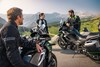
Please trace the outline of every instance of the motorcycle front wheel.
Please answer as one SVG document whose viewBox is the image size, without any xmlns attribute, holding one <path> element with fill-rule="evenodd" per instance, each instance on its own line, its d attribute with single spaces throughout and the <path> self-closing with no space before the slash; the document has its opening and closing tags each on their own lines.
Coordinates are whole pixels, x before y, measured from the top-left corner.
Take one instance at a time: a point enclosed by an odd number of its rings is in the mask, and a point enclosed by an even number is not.
<svg viewBox="0 0 100 67">
<path fill-rule="evenodd" d="M 40 67 L 57 67 L 57 61 L 56 57 L 52 52 L 51 54 L 51 58 L 49 60 L 51 61 L 47 63 L 48 60 L 44 59 L 43 61 L 39 66 Z M 38 66 L 38 60 L 39 58 L 40 53 L 34 53 L 34 54 L 30 61 L 31 64 L 34 64 Z"/>
<path fill-rule="evenodd" d="M 61 37 L 59 37 L 58 41 L 58 45 L 63 49 L 65 49 L 63 50 L 67 49 L 67 45 L 66 45 Z"/>
<path fill-rule="evenodd" d="M 48 67 L 57 67 L 57 60 L 56 56 L 52 53 L 51 52 L 51 56 Z"/>
</svg>

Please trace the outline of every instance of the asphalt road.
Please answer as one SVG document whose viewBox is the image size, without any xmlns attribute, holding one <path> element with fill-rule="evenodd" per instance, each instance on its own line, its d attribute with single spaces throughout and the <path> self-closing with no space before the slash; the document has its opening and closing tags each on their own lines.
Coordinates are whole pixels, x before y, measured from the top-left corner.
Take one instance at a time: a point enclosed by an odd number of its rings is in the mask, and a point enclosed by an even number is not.
<svg viewBox="0 0 100 67">
<path fill-rule="evenodd" d="M 73 58 L 74 52 L 70 50 L 64 50 L 60 49 L 60 47 L 56 45 L 57 46 L 53 46 L 53 53 L 56 55 L 58 63 L 58 67 L 100 67 L 100 64 L 97 63 L 92 60 L 88 57 L 84 55 L 80 54 L 76 54 Z"/>
</svg>

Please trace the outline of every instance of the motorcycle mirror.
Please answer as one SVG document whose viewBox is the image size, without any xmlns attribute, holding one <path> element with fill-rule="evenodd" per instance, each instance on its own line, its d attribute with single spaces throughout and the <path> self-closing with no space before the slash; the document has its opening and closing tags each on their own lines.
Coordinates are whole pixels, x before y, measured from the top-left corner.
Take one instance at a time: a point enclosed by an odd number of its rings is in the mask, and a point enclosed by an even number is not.
<svg viewBox="0 0 100 67">
<path fill-rule="evenodd" d="M 61 26 L 63 24 L 63 20 L 61 18 L 60 23 Z"/>
</svg>

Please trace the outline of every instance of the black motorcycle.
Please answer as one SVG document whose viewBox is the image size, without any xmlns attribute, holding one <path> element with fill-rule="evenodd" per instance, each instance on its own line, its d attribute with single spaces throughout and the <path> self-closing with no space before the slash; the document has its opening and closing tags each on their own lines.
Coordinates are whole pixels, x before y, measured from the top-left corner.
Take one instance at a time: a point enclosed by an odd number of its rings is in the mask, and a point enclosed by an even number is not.
<svg viewBox="0 0 100 67">
<path fill-rule="evenodd" d="M 62 25 L 59 30 L 60 35 L 59 33 L 58 45 L 63 49 L 67 49 L 74 50 L 76 52 L 84 54 L 95 60 L 100 60 L 100 38 L 99 33 L 94 33 L 92 32 L 88 34 L 86 38 L 81 38 L 76 35 L 77 34 L 67 32 L 67 31 L 62 30 L 62 26 L 63 27 Z"/>
<path fill-rule="evenodd" d="M 51 39 L 49 35 L 47 34 L 41 34 L 36 30 L 38 29 L 32 29 L 31 32 L 31 38 L 28 38 L 32 41 L 33 40 L 34 41 L 38 40 L 40 42 L 40 46 L 43 48 L 43 52 L 39 53 L 37 52 L 36 48 L 31 48 L 33 49 L 28 48 L 30 49 L 26 48 L 23 48 L 21 54 L 22 52 L 22 56 L 24 60 L 31 63 L 36 65 L 40 67 L 57 67 L 57 60 L 56 56 L 52 53 L 52 44 L 49 43 L 50 38 Z"/>
<path fill-rule="evenodd" d="M 58 40 L 58 44 L 61 48 L 65 50 L 66 49 L 69 47 L 70 48 L 72 48 L 73 45 L 74 47 L 75 43 L 74 42 L 78 40 L 79 40 L 79 38 L 76 34 L 72 33 L 69 33 L 66 28 L 66 24 L 61 24 L 63 25 L 60 25 L 58 36 L 59 36 Z M 71 45 L 70 46 L 70 44 L 71 44 Z"/>
</svg>

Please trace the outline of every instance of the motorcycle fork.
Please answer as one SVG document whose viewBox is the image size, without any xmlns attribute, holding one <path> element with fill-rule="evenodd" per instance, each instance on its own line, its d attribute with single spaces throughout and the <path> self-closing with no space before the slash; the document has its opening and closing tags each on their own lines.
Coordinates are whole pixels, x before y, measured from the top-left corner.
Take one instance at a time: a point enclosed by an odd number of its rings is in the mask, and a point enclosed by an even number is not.
<svg viewBox="0 0 100 67">
<path fill-rule="evenodd" d="M 66 38 L 64 37 L 64 33 L 63 35 L 59 37 L 62 39 L 63 43 L 66 43 Z"/>
<path fill-rule="evenodd" d="M 43 66 L 44 67 L 48 67 L 49 57 L 49 50 L 46 48 L 45 47 L 46 51 L 45 60 Z"/>
<path fill-rule="evenodd" d="M 46 58 L 45 64 L 46 62 L 45 67 L 48 67 L 51 62 L 52 57 L 51 53 L 52 52 L 47 49 L 46 54 L 45 60 Z"/>
</svg>

